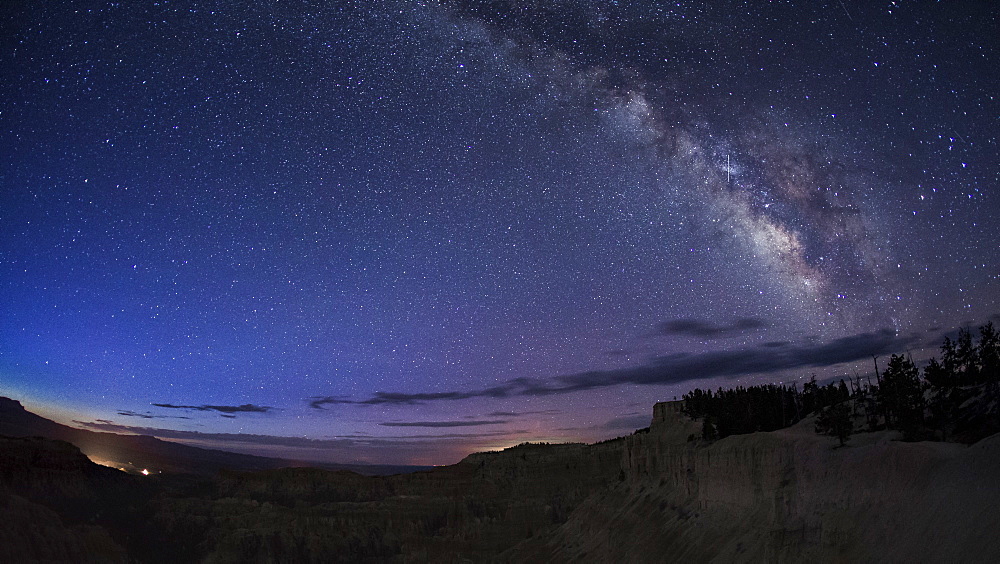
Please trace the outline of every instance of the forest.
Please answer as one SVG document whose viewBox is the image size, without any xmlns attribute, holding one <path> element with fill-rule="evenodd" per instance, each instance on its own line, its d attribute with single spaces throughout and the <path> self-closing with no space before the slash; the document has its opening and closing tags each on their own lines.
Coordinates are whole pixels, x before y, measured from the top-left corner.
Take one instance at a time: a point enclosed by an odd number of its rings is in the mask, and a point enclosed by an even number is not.
<svg viewBox="0 0 1000 564">
<path fill-rule="evenodd" d="M 702 440 L 713 441 L 732 435 L 785 428 L 812 414 L 816 414 L 816 432 L 836 437 L 843 446 L 853 433 L 886 429 L 900 431 L 904 440 L 935 440 L 971 443 L 1000 430 L 998 411 L 1000 396 L 1000 336 L 991 322 L 979 328 L 977 340 L 968 329 L 960 330 L 955 341 L 946 336 L 940 348 L 940 357 L 931 357 L 921 371 L 909 355 L 893 354 L 882 371 L 875 357 L 874 379 L 858 375 L 820 386 L 814 376 L 799 390 L 797 385 L 772 384 L 726 389 L 720 388 L 716 391 L 696 389 L 684 395 L 684 411 L 689 417 L 702 420 Z"/>
</svg>

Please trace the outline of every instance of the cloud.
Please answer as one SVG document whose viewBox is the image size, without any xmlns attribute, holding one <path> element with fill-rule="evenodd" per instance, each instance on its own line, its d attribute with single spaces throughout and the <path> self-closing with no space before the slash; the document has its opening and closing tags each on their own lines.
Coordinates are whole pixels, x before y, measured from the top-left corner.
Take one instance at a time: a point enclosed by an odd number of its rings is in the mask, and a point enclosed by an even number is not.
<svg viewBox="0 0 1000 564">
<path fill-rule="evenodd" d="M 472 452 L 497 449 L 528 440 L 538 440 L 537 434 L 521 429 L 506 430 L 483 428 L 467 432 L 419 433 L 418 429 L 402 429 L 391 435 L 372 436 L 359 433 L 313 438 L 250 434 L 218 433 L 122 425 L 96 421 L 74 421 L 78 426 L 95 430 L 125 434 L 147 435 L 202 448 L 217 449 L 261 456 L 268 456 L 290 460 L 315 461 L 331 463 L 394 464 L 410 464 L 427 465 L 457 462 Z M 414 430 L 417 434 L 403 434 Z"/>
<path fill-rule="evenodd" d="M 122 416 L 143 418 L 146 419 L 153 419 L 157 417 L 147 413 L 141 413 L 125 410 L 121 410 L 116 413 Z"/>
<path fill-rule="evenodd" d="M 312 408 L 321 409 L 326 405 L 380 405 L 387 404 L 391 405 L 416 404 L 430 401 L 466 399 L 480 397 L 504 398 L 516 395 L 532 395 L 519 392 L 532 389 L 537 381 L 525 378 L 519 378 L 503 384 L 473 391 L 428 392 L 418 393 L 377 392 L 370 398 L 361 401 L 347 399 L 343 396 L 311 397 L 309 404 Z"/>
<path fill-rule="evenodd" d="M 958 339 L 960 331 L 968 331 L 975 342 L 979 337 L 979 328 L 993 321 L 988 317 L 987 320 L 982 322 L 967 320 L 956 326 L 949 329 L 941 327 L 930 327 L 927 332 L 936 332 L 924 344 L 925 347 L 929 347 L 935 350 L 939 350 L 943 345 L 946 338 L 954 342 Z"/>
<path fill-rule="evenodd" d="M 318 410 L 328 403 L 361 405 L 409 405 L 429 402 L 487 397 L 496 398 L 546 396 L 627 384 L 636 385 L 662 385 L 716 378 L 736 378 L 756 374 L 769 374 L 794 369 L 831 366 L 895 352 L 916 341 L 916 336 L 900 337 L 893 330 L 883 329 L 875 332 L 852 335 L 824 343 L 810 342 L 804 345 L 774 343 L 732 351 L 716 351 L 696 354 L 679 353 L 658 357 L 645 364 L 628 368 L 584 372 L 547 379 L 516 378 L 503 384 L 477 390 L 421 393 L 379 392 L 365 400 L 351 400 L 339 395 L 313 399 L 309 404 Z"/>
<path fill-rule="evenodd" d="M 756 318 L 739 318 L 728 324 L 720 325 L 710 321 L 690 318 L 685 318 L 665 322 L 657 325 L 657 333 L 661 335 L 678 335 L 706 339 L 726 338 L 756 331 L 769 325 L 763 320 Z"/>
<path fill-rule="evenodd" d="M 117 410 L 118 415 L 129 417 L 133 417 L 145 419 L 190 419 L 190 417 L 184 416 L 155 415 L 150 413 L 141 413 L 128 410 Z"/>
<path fill-rule="evenodd" d="M 504 420 L 475 420 L 471 421 L 437 421 L 415 422 L 389 422 L 379 423 L 380 426 L 393 427 L 421 427 L 436 428 L 459 427 L 466 427 L 490 425 L 508 423 Z"/>
<path fill-rule="evenodd" d="M 819 344 L 756 347 L 733 351 L 717 351 L 698 354 L 679 353 L 660 357 L 645 365 L 618 370 L 596 371 L 560 377 L 555 380 L 560 384 L 555 389 L 562 391 L 586 390 L 620 384 L 650 385 L 671 384 L 687 381 L 721 377 L 736 378 L 753 374 L 765 374 L 800 368 L 830 366 L 895 351 L 913 342 L 915 337 L 899 338 L 893 330 L 884 329 L 873 333 L 862 333 Z"/>
<path fill-rule="evenodd" d="M 237 406 L 215 405 L 202 405 L 198 406 L 184 405 L 176 405 L 165 403 L 153 403 L 152 405 L 157 407 L 173 409 L 180 409 L 200 411 L 214 411 L 225 414 L 244 413 L 266 413 L 274 409 L 273 407 L 250 404 L 245 404 Z"/>
<path fill-rule="evenodd" d="M 299 447 L 306 446 L 317 446 L 326 443 L 330 446 L 343 444 L 346 439 L 324 440 L 317 440 L 298 437 L 286 437 L 266 435 L 221 433 L 207 433 L 196 431 L 178 430 L 117 424 L 103 420 L 99 420 L 91 422 L 74 420 L 77 424 L 92 429 L 115 433 L 145 435 L 163 438 L 185 440 L 222 440 L 240 443 L 267 444 Z"/>
<path fill-rule="evenodd" d="M 614 418 L 601 425 L 599 429 L 606 430 L 615 430 L 626 429 L 633 430 L 648 427 L 651 422 L 651 417 L 647 414 L 631 414 Z"/>
<path fill-rule="evenodd" d="M 501 431 L 481 433 L 453 433 L 416 435 L 382 436 L 376 437 L 361 435 L 350 435 L 319 439 L 270 435 L 223 433 L 209 433 L 194 431 L 123 425 L 104 420 L 87 421 L 75 420 L 73 422 L 86 428 L 113 433 L 143 435 L 167 439 L 206 441 L 293 447 L 300 448 L 344 448 L 375 445 L 388 447 L 398 444 L 415 441 L 446 439 L 480 439 L 486 437 L 503 437 L 528 434 L 526 430 Z"/>
<path fill-rule="evenodd" d="M 517 378 L 503 384 L 478 390 L 468 391 L 433 392 L 408 393 L 400 392 L 376 392 L 372 397 L 365 400 L 354 400 L 346 399 L 342 396 L 312 397 L 309 404 L 312 408 L 320 409 L 329 404 L 354 405 L 410 405 L 423 403 L 431 401 L 467 399 L 481 397 L 504 398 L 515 396 L 538 395 L 546 395 L 553 391 L 540 380 L 525 378 Z"/>
<path fill-rule="evenodd" d="M 518 412 L 508 411 L 496 411 L 486 414 L 491 417 L 518 417 L 534 415 L 554 415 L 563 413 L 563 410 L 557 409 L 547 409 L 543 410 Z"/>
<path fill-rule="evenodd" d="M 310 398 L 309 399 L 309 406 L 315 409 L 322 409 L 327 405 L 354 404 L 358 403 L 358 402 L 350 400 L 348 396 L 315 396 Z"/>
</svg>

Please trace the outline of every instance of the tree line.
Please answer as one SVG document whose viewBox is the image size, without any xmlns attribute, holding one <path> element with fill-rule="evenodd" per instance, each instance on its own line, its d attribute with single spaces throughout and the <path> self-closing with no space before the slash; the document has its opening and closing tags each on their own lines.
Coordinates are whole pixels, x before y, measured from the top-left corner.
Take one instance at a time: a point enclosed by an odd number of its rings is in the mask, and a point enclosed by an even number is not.
<svg viewBox="0 0 1000 564">
<path fill-rule="evenodd" d="M 885 369 L 880 371 L 875 358 L 875 381 L 859 376 L 820 386 L 814 376 L 799 391 L 797 385 L 769 384 L 712 391 L 696 389 L 684 395 L 684 412 L 690 417 L 702 420 L 702 439 L 712 441 L 731 435 L 781 429 L 794 424 L 810 414 L 816 414 L 816 432 L 837 437 L 843 445 L 855 431 L 899 430 L 905 440 L 952 440 L 970 443 L 1000 430 L 1000 336 L 991 322 L 979 328 L 977 341 L 968 329 L 961 329 L 955 341 L 946 336 L 940 350 L 940 360 L 933 356 L 921 371 L 908 355 L 891 355 Z"/>
</svg>

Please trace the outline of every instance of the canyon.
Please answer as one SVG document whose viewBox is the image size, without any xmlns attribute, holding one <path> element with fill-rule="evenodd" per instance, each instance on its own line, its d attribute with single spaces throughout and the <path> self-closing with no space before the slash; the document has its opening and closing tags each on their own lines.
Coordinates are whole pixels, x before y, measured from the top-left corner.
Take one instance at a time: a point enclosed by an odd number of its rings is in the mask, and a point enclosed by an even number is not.
<svg viewBox="0 0 1000 564">
<path fill-rule="evenodd" d="M 855 434 L 846 447 L 813 431 L 813 417 L 780 431 L 730 436 L 711 443 L 700 440 L 700 423 L 682 414 L 680 402 L 656 403 L 649 428 L 598 444 L 523 444 L 498 452 L 475 453 L 452 466 L 388 476 L 365 476 L 352 472 L 305 468 L 222 470 L 212 476 L 173 474 L 137 476 L 94 465 L 73 445 L 52 439 L 8 436 L 0 440 L 0 503 L 11 518 L 0 530 L 0 560 L 266 562 L 270 561 L 433 562 L 493 561 L 497 562 L 836 561 L 1000 561 L 1000 543 L 995 534 L 1000 498 L 1000 436 L 994 434 L 971 445 L 937 442 L 902 442 L 894 431 Z"/>
</svg>

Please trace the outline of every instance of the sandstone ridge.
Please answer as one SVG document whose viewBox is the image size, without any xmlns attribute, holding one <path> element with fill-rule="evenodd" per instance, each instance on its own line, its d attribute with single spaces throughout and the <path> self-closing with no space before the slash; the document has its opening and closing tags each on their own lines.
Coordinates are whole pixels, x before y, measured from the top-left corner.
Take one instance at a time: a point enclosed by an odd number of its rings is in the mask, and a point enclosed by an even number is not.
<svg viewBox="0 0 1000 564">
<path fill-rule="evenodd" d="M 1000 543 L 995 537 L 995 524 L 1000 513 L 1000 486 L 995 477 L 1000 464 L 1000 436 L 995 435 L 971 446 L 937 442 L 903 443 L 894 432 L 858 434 L 846 448 L 835 448 L 837 442 L 813 432 L 814 418 L 809 418 L 792 427 L 774 432 L 732 436 L 709 445 L 691 439 L 696 427 L 679 412 L 679 403 L 656 404 L 650 433 L 633 435 L 620 442 L 621 466 L 628 479 L 588 498 L 549 538 L 528 540 L 509 552 L 513 559 L 539 560 L 654 561 L 849 561 L 910 562 L 999 561 Z"/>
</svg>

